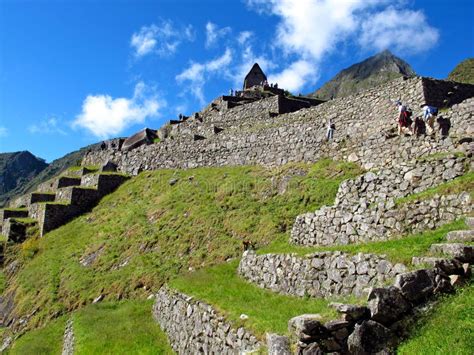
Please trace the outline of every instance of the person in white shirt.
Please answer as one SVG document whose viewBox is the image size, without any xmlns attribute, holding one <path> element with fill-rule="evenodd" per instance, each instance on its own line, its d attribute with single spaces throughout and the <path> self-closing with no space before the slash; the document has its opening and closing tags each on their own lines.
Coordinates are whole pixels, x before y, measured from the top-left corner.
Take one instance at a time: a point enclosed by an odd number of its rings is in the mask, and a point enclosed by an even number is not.
<svg viewBox="0 0 474 355">
<path fill-rule="evenodd" d="M 426 104 L 422 104 L 421 107 L 423 111 L 422 114 L 423 120 L 424 120 L 426 124 L 428 129 L 428 133 L 430 134 L 434 133 L 434 122 L 438 112 L 438 110 L 436 107 L 430 106 Z"/>
</svg>

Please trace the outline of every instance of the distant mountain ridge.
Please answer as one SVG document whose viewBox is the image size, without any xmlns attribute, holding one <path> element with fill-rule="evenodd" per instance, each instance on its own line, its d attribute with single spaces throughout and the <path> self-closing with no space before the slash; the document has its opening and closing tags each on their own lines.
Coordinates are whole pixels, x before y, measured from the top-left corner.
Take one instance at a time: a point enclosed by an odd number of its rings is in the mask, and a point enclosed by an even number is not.
<svg viewBox="0 0 474 355">
<path fill-rule="evenodd" d="M 408 63 L 392 54 L 390 51 L 386 50 L 359 63 L 357 63 L 341 71 L 332 79 L 309 96 L 327 100 L 335 98 L 348 96 L 353 94 L 384 83 L 402 76 L 412 76 L 417 75 Z"/>
<path fill-rule="evenodd" d="M 42 159 L 35 156 L 27 151 L 19 151 L 21 152 L 5 153 L 0 153 L 0 205 L 4 205 L 7 200 L 12 196 L 21 193 L 25 185 L 41 172 L 48 167 L 48 164 Z"/>
</svg>

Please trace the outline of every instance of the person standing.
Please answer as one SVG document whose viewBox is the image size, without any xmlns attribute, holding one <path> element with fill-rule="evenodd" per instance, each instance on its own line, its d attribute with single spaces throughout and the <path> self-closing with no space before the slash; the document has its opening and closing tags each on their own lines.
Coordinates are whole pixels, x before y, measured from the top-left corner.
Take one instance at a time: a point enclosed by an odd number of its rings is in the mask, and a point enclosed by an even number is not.
<svg viewBox="0 0 474 355">
<path fill-rule="evenodd" d="M 335 129 L 335 125 L 330 118 L 329 120 L 328 118 L 327 133 L 327 141 L 329 141 L 333 139 L 333 137 Z"/>
<path fill-rule="evenodd" d="M 428 134 L 430 134 L 430 135 L 434 133 L 434 122 L 436 117 L 438 113 L 438 109 L 436 107 L 430 106 L 426 104 L 422 104 L 421 107 L 423 110 L 422 116 L 427 126 L 428 130 Z"/>
</svg>

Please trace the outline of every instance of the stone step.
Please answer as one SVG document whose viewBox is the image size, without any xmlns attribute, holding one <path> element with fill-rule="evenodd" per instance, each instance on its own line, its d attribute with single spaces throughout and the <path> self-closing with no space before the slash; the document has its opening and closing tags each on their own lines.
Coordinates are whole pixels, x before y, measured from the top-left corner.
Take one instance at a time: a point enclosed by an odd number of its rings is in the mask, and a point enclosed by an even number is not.
<svg viewBox="0 0 474 355">
<path fill-rule="evenodd" d="M 424 265 L 428 265 L 434 267 L 436 263 L 442 260 L 444 260 L 443 258 L 435 257 L 412 257 L 412 265 L 417 266 Z"/>
<path fill-rule="evenodd" d="M 468 246 L 464 244 L 460 243 L 442 243 L 438 244 L 432 244 L 429 250 L 433 253 L 444 254 L 457 259 L 463 262 L 472 263 L 474 260 L 474 250 L 472 246 Z"/>
<path fill-rule="evenodd" d="M 452 231 L 447 234 L 446 239 L 447 241 L 452 242 L 473 242 L 474 240 L 474 230 L 461 230 L 459 231 Z"/>
<path fill-rule="evenodd" d="M 53 193 L 46 193 L 38 192 L 34 192 L 32 193 L 31 194 L 28 202 L 28 206 L 29 205 L 36 203 L 47 202 L 51 202 L 55 201 L 55 194 Z"/>
<path fill-rule="evenodd" d="M 14 218 L 10 218 L 4 222 L 2 229 L 2 235 L 6 237 L 8 241 L 11 241 L 15 243 L 19 243 L 23 242 L 26 238 L 28 228 L 33 226 L 37 224 L 38 222 L 34 220 L 30 219 L 23 221 L 18 220 Z"/>
<path fill-rule="evenodd" d="M 59 189 L 57 193 L 56 192 L 57 201 L 68 204 L 78 207 L 82 210 L 85 210 L 96 204 L 101 197 L 98 190 L 94 188 L 74 186 Z"/>
<path fill-rule="evenodd" d="M 474 229 L 474 217 L 467 217 L 466 216 L 465 221 L 468 227 L 471 227 L 469 228 Z"/>
<path fill-rule="evenodd" d="M 81 184 L 82 186 L 95 187 L 100 191 L 101 197 L 112 192 L 119 186 L 131 177 L 118 173 L 100 173 L 98 174 L 93 174 L 87 175 L 82 178 Z"/>
<path fill-rule="evenodd" d="M 18 208 L 12 209 L 6 208 L 1 210 L 0 211 L 0 224 L 5 220 L 9 218 L 24 218 L 28 217 L 28 209 L 24 208 Z"/>
<path fill-rule="evenodd" d="M 80 186 L 81 184 L 81 177 L 62 176 L 57 179 L 56 186 L 57 189 L 66 187 L 75 186 Z"/>
</svg>

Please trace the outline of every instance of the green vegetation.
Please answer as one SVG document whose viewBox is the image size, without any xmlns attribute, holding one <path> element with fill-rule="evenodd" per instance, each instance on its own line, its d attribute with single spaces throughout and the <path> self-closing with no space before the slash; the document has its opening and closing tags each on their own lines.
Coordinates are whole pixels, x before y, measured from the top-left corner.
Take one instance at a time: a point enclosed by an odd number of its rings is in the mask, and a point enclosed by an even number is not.
<svg viewBox="0 0 474 355">
<path fill-rule="evenodd" d="M 470 193 L 472 198 L 474 195 L 474 172 L 470 172 L 463 175 L 452 180 L 421 192 L 419 193 L 412 194 L 402 198 L 400 198 L 395 201 L 396 205 L 400 205 L 404 204 L 418 200 L 425 200 L 430 198 L 437 194 L 439 195 L 456 194 L 466 191 Z"/>
<path fill-rule="evenodd" d="M 434 310 L 421 319 L 413 328 L 416 334 L 398 347 L 398 354 L 471 354 L 474 348 L 474 284 L 472 283 L 460 291 L 459 289 L 455 295 L 447 296 L 441 300 Z"/>
<path fill-rule="evenodd" d="M 335 251 L 337 250 L 351 254 L 364 253 L 385 254 L 390 261 L 397 263 L 402 263 L 409 265 L 413 256 L 420 256 L 429 255 L 430 244 L 443 242 L 446 235 L 450 231 L 466 229 L 467 227 L 463 220 L 459 220 L 454 222 L 444 225 L 438 229 L 401 237 L 385 241 L 371 242 L 360 244 L 355 244 L 325 247 L 302 247 L 289 244 L 287 240 L 280 238 L 268 246 L 258 250 L 258 254 L 275 253 L 295 253 L 299 255 L 304 255 L 315 252 L 324 251 Z"/>
<path fill-rule="evenodd" d="M 60 354 L 62 349 L 64 331 L 66 323 L 67 317 L 63 316 L 51 322 L 45 327 L 33 330 L 20 337 L 13 343 L 12 347 L 7 353 L 13 355 L 17 354 L 19 355 L 32 354 Z"/>
<path fill-rule="evenodd" d="M 26 208 L 6 208 L 3 210 L 8 211 L 15 212 L 23 211 L 25 212 L 29 210 Z"/>
<path fill-rule="evenodd" d="M 155 138 L 153 141 L 153 143 L 157 143 L 161 142 L 161 139 L 159 138 Z"/>
<path fill-rule="evenodd" d="M 238 259 L 227 263 L 187 274 L 170 282 L 169 286 L 214 306 L 230 321 L 236 326 L 244 326 L 262 339 L 266 331 L 282 334 L 288 333 L 288 319 L 306 313 L 319 313 L 327 320 L 335 318 L 338 314 L 328 306 L 329 301 L 324 299 L 302 298 L 282 295 L 258 287 L 240 278 L 237 274 Z M 240 320 L 241 313 L 250 316 L 247 320 Z"/>
<path fill-rule="evenodd" d="M 152 301 L 123 301 L 121 302 L 112 302 L 90 305 L 72 315 L 75 340 L 75 354 L 173 354 L 166 336 L 151 316 Z M 28 332 L 13 343 L 10 354 L 60 354 L 63 343 L 63 338 L 67 317 L 63 316 L 51 322 L 45 327 Z"/>
<path fill-rule="evenodd" d="M 38 308 L 32 319 L 32 327 L 43 324 L 55 315 L 62 314 L 82 307 L 101 294 L 106 300 L 127 299 L 143 299 L 165 282 L 191 267 L 196 269 L 241 256 L 243 240 L 249 240 L 260 246 L 269 244 L 276 237 L 288 238 L 289 228 L 297 215 L 320 207 L 324 204 L 332 204 L 341 181 L 358 175 L 362 172 L 353 164 L 323 160 L 314 165 L 292 164 L 272 170 L 259 167 L 202 168 L 190 170 L 167 170 L 144 172 L 120 186 L 114 193 L 103 198 L 93 211 L 80 217 L 40 238 L 31 238 L 20 246 L 14 247 L 22 265 L 7 287 L 16 293 L 16 313 L 27 314 Z M 87 267 L 80 266 L 81 257 L 98 253 L 97 258 Z M 171 179 L 179 180 L 173 185 L 168 184 Z"/>
<path fill-rule="evenodd" d="M 75 348 L 75 354 L 173 354 L 166 336 L 151 316 L 152 301 L 127 301 L 123 302 L 113 302 L 90 305 L 73 315 L 74 333 L 76 341 Z"/>
<path fill-rule="evenodd" d="M 470 84 L 474 84 L 474 58 L 468 58 L 458 64 L 448 76 L 448 80 L 456 81 L 458 82 Z"/>
<path fill-rule="evenodd" d="M 449 156 L 453 156 L 457 158 L 465 157 L 466 155 L 465 153 L 461 152 L 438 152 L 440 153 L 435 153 L 423 156 L 422 156 L 416 159 L 419 161 L 429 161 L 440 160 L 445 158 Z"/>
</svg>

